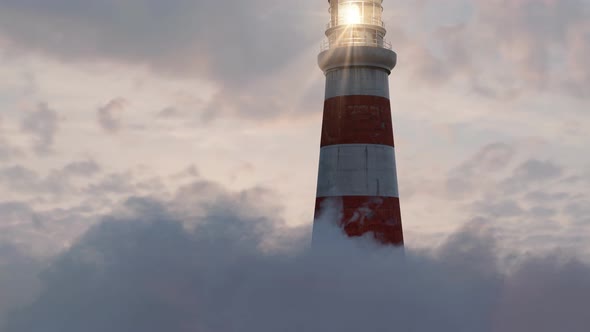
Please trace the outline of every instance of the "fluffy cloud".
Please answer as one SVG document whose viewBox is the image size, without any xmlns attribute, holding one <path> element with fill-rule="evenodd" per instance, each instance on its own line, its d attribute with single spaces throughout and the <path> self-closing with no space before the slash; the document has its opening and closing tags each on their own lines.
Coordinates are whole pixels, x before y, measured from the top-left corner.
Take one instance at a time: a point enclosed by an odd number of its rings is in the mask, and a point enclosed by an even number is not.
<svg viewBox="0 0 590 332">
<path fill-rule="evenodd" d="M 98 331 L 107 327 L 113 331 L 145 330 L 272 331 L 284 329 L 327 330 L 388 329 L 393 322 L 405 330 L 451 329 L 461 331 L 552 331 L 553 326 L 567 322 L 571 331 L 583 331 L 588 322 L 585 314 L 575 309 L 588 298 L 589 267 L 571 255 L 548 253 L 531 257 L 519 255 L 514 243 L 528 242 L 528 248 L 539 248 L 538 240 L 561 245 L 566 251 L 579 249 L 565 244 L 578 241 L 563 230 L 580 232 L 588 212 L 580 202 L 585 198 L 563 193 L 563 188 L 543 189 L 545 176 L 556 182 L 571 175 L 561 166 L 522 156 L 514 145 L 503 143 L 489 144 L 448 174 L 454 176 L 463 173 L 475 179 L 491 175 L 490 187 L 470 188 L 463 203 L 472 204 L 462 217 L 477 216 L 468 227 L 454 234 L 439 247 L 425 252 L 408 248 L 403 259 L 391 248 L 380 250 L 365 242 L 340 242 L 341 234 L 335 231 L 327 252 L 308 249 L 309 228 L 288 228 L 281 219 L 282 207 L 276 203 L 276 193 L 263 188 L 233 192 L 216 183 L 203 180 L 194 166 L 165 178 L 154 178 L 134 172 L 116 174 L 105 172 L 93 160 L 69 163 L 45 175 L 14 166 L 8 178 L 19 179 L 14 174 L 28 174 L 39 186 L 55 177 L 83 199 L 77 205 L 64 209 L 36 209 L 25 203 L 12 202 L 0 205 L 0 241 L 5 249 L 0 251 L 0 259 L 11 272 L 9 277 L 0 277 L 0 289 L 27 289 L 39 292 L 11 292 L 9 297 L 0 297 L 0 307 L 6 314 L 6 332 L 34 331 L 42 327 L 49 331 Z M 67 243 L 78 238 L 74 243 L 61 246 L 65 251 L 48 263 L 25 254 L 44 241 Z M 500 183 L 513 176 L 515 182 L 528 184 L 507 196 L 496 195 Z M 567 205 L 578 202 L 578 208 L 568 208 L 577 224 L 564 227 L 553 220 Z M 170 180 L 182 183 L 171 192 Z M 537 316 L 542 310 L 556 312 L 552 315 Z M 552 302 L 539 301 L 539 297 L 552 297 Z M 354 314 L 342 315 L 353 308 Z M 523 200 L 510 200 L 521 195 Z"/>
<path fill-rule="evenodd" d="M 135 198 L 129 200 L 125 208 L 93 228 L 68 250 L 57 258 L 41 276 L 41 290 L 33 301 L 10 315 L 4 328 L 6 332 L 49 331 L 163 331 L 323 331 L 333 329 L 344 331 L 372 330 L 387 331 L 393 326 L 400 330 L 509 331 L 533 330 L 542 332 L 565 326 L 572 332 L 585 331 L 590 322 L 583 307 L 590 298 L 590 267 L 569 256 L 520 257 L 504 263 L 488 228 L 473 225 L 454 235 L 441 247 L 429 253 L 407 250 L 405 254 L 393 248 L 378 248 L 363 239 L 352 241 L 346 239 L 334 228 L 335 235 L 329 244 L 315 250 L 308 248 L 307 230 L 289 228 L 271 216 L 259 202 L 264 193 L 254 191 L 249 195 L 233 195 L 212 184 L 195 184 L 169 202 Z"/>
</svg>

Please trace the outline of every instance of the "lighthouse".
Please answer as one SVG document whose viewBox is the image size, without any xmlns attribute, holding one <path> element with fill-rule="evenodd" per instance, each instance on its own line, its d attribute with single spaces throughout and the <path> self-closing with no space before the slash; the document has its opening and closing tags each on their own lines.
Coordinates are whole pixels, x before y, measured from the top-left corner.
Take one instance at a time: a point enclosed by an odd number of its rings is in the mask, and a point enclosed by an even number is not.
<svg viewBox="0 0 590 332">
<path fill-rule="evenodd" d="M 349 237 L 369 236 L 384 245 L 403 246 L 403 237 L 389 90 L 389 76 L 396 64 L 397 56 L 385 39 L 386 31 L 382 18 L 382 0 L 329 0 L 330 21 L 327 26 L 326 34 L 327 38 L 318 57 L 318 63 L 326 78 L 325 94 L 315 212 L 313 242 L 322 242 L 322 235 L 319 230 L 322 223 L 336 222 Z"/>
</svg>

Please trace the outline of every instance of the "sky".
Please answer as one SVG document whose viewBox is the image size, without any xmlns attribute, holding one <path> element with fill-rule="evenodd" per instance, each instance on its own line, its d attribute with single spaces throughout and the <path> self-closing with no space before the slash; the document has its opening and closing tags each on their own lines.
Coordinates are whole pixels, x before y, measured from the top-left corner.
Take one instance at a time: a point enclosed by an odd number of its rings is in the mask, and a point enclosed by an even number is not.
<svg viewBox="0 0 590 332">
<path fill-rule="evenodd" d="M 313 218 L 325 78 L 315 62 L 329 17 L 326 0 L 284 1 L 116 0 L 0 0 L 0 298 L 0 315 L 25 305 L 22 318 L 52 306 L 72 268 L 67 257 L 82 255 L 86 263 L 85 247 L 107 255 L 108 243 L 125 242 L 164 227 L 172 237 L 187 240 L 169 249 L 172 271 L 201 271 L 183 256 L 209 242 L 249 241 L 260 246 L 243 254 L 274 276 L 282 269 L 293 271 L 297 265 L 314 266 L 306 254 L 287 260 L 305 247 Z M 474 277 L 485 295 L 498 287 L 489 276 L 516 270 L 507 281 L 517 284 L 543 266 L 559 275 L 571 268 L 586 277 L 590 258 L 590 156 L 586 153 L 590 123 L 590 0 L 385 0 L 384 15 L 389 41 L 398 55 L 398 64 L 390 79 L 401 206 L 407 247 L 417 258 L 411 269 L 448 269 L 454 240 L 466 232 L 473 243 L 493 237 L 489 250 L 504 266 Z M 209 230 L 210 238 L 194 234 L 196 225 L 214 220 L 233 231 Z M 258 251 L 271 251 L 283 258 L 261 263 Z M 574 284 L 587 291 L 588 283 L 554 279 L 558 285 Z M 529 257 L 570 257 L 579 263 L 562 264 L 560 258 L 521 259 Z M 16 319 L 10 331 L 32 331 Z M 523 330 L 520 321 L 498 331 Z M 135 257 L 136 252 L 122 245 L 113 248 Z M 467 299 L 455 308 L 459 313 L 473 303 Z M 107 282 L 120 270 L 114 268 L 104 273 Z M 204 331 L 224 330 L 214 321 Z M 236 230 L 228 220 L 245 221 Z M 77 274 L 72 285 L 79 285 L 84 278 Z M 257 286 L 264 282 L 247 273 Z M 366 267 L 380 272 L 380 264 Z M 242 271 L 242 264 L 228 267 Z M 154 241 L 167 241 L 158 234 Z"/>
</svg>

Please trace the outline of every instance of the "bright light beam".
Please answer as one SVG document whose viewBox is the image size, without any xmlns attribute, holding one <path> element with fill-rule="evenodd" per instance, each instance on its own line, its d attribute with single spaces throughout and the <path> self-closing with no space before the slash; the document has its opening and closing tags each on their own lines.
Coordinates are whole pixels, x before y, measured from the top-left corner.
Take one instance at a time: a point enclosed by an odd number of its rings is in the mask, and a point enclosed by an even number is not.
<svg viewBox="0 0 590 332">
<path fill-rule="evenodd" d="M 361 11 L 359 7 L 360 6 L 349 4 L 351 5 L 342 6 L 344 7 L 340 8 L 341 14 L 341 18 L 344 24 L 350 25 L 351 24 L 358 24 L 362 23 L 362 18 Z"/>
</svg>

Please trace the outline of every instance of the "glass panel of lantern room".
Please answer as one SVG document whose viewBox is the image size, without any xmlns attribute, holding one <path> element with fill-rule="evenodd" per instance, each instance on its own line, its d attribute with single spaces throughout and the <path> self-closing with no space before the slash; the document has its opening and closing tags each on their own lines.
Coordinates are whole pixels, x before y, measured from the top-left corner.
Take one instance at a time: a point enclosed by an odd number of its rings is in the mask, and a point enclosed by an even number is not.
<svg viewBox="0 0 590 332">
<path fill-rule="evenodd" d="M 337 25 L 338 23 L 338 16 L 339 18 L 338 11 L 338 5 L 334 5 L 334 2 L 332 2 L 329 11 L 331 15 L 331 23 L 330 27 L 333 27 Z"/>
<path fill-rule="evenodd" d="M 346 1 L 348 2 L 343 2 L 339 4 L 338 13 L 338 24 L 345 25 L 358 24 L 363 23 L 362 8 L 362 2 Z"/>
<path fill-rule="evenodd" d="M 365 24 L 381 25 L 382 17 L 382 11 L 381 0 L 377 0 L 375 1 L 368 1 L 364 3 L 363 20 Z"/>
<path fill-rule="evenodd" d="M 382 0 L 366 0 L 362 1 L 356 0 L 332 0 L 330 9 L 331 15 L 332 26 L 340 25 L 363 24 L 381 25 L 382 13 L 382 5 L 381 7 Z"/>
</svg>

